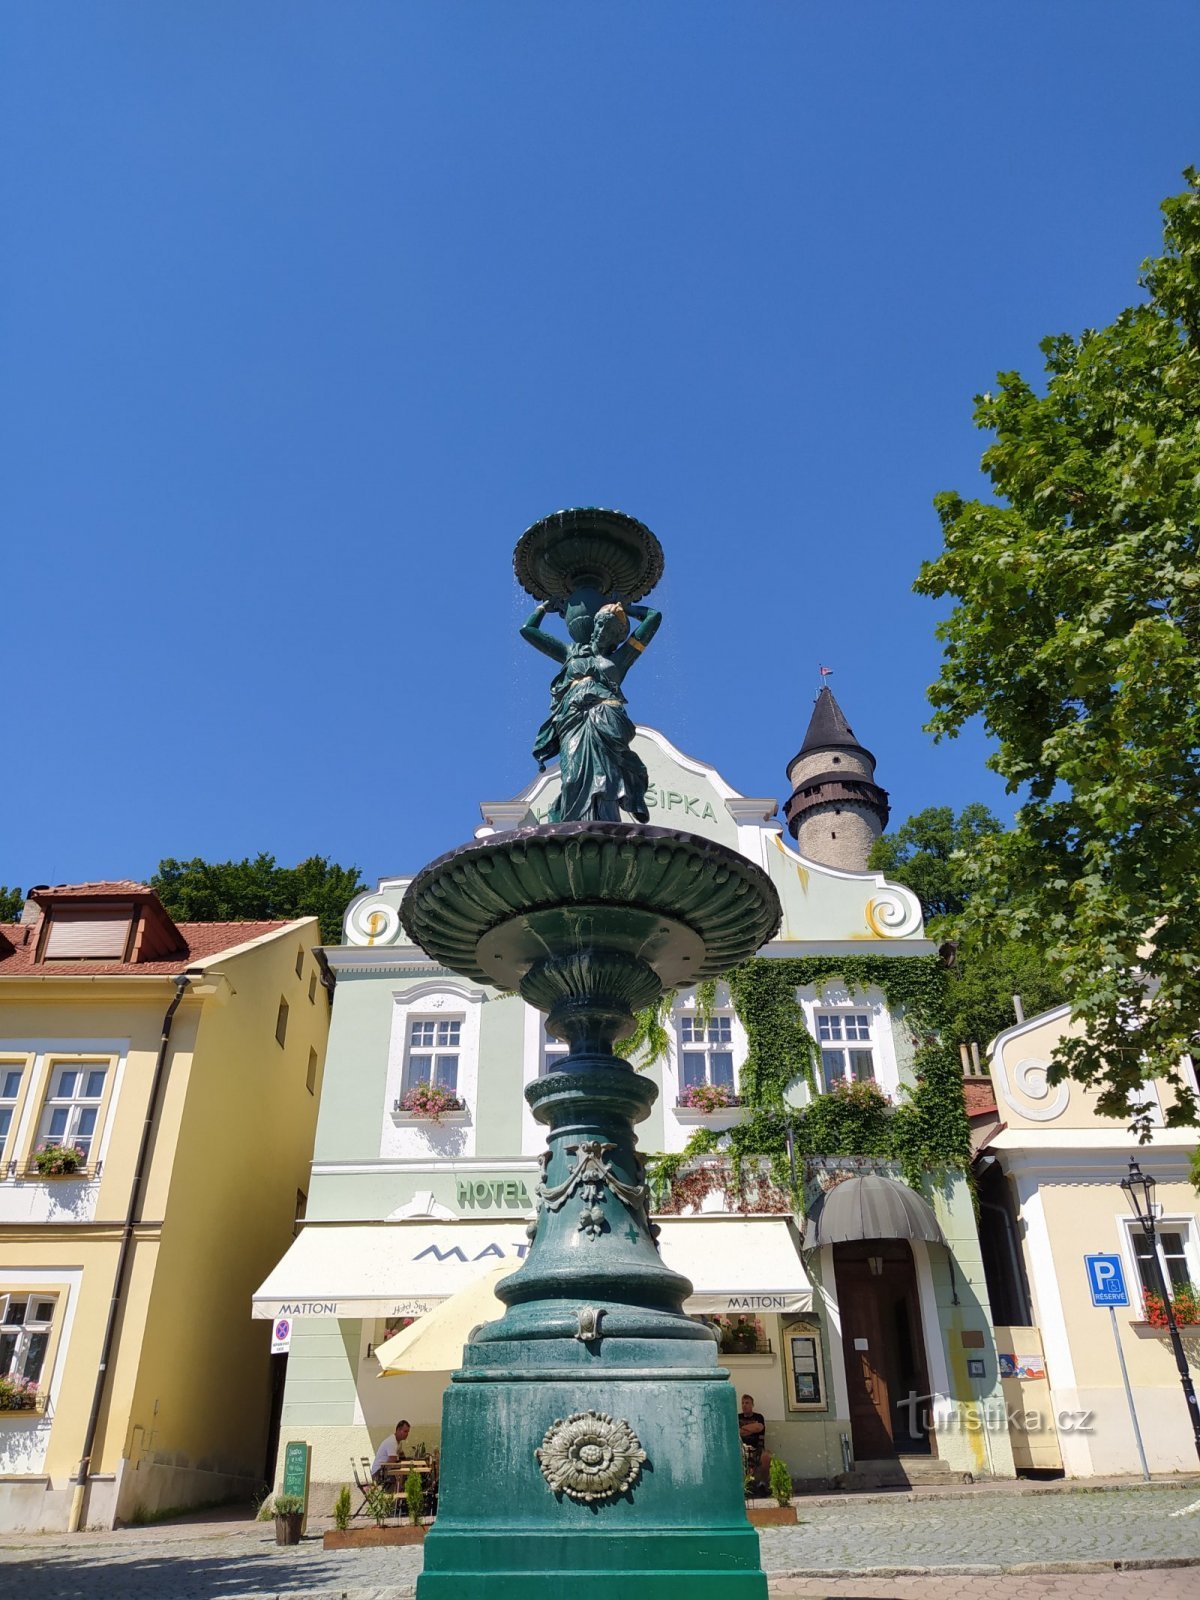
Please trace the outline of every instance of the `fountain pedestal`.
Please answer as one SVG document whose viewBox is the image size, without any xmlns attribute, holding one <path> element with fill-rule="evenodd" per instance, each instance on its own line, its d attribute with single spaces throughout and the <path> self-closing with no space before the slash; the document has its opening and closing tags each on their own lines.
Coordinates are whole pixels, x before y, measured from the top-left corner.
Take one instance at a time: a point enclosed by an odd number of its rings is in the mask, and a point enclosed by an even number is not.
<svg viewBox="0 0 1200 1600">
<path fill-rule="evenodd" d="M 401 911 L 408 933 L 432 958 L 471 978 L 518 990 L 571 1045 L 562 1069 L 531 1084 L 526 1099 L 549 1133 L 529 1253 L 519 1270 L 496 1288 L 506 1315 L 475 1331 L 444 1398 L 439 1514 L 427 1537 L 418 1600 L 563 1600 L 604 1595 L 607 1600 L 675 1600 L 679 1595 L 765 1600 L 757 1537 L 746 1518 L 735 1397 L 709 1330 L 682 1312 L 692 1285 L 660 1257 L 633 1128 L 648 1115 L 658 1091 L 610 1049 L 634 1024 L 633 1013 L 671 985 L 710 978 L 753 953 L 778 927 L 779 901 L 766 875 L 736 853 L 693 835 L 627 824 L 577 822 L 494 835 L 442 857 L 412 882 Z"/>
</svg>

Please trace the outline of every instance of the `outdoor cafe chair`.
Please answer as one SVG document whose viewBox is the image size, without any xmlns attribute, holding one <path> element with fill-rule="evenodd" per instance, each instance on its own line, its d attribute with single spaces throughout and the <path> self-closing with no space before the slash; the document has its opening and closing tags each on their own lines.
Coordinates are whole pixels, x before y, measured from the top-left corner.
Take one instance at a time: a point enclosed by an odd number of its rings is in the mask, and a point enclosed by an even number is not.
<svg viewBox="0 0 1200 1600">
<path fill-rule="evenodd" d="M 356 1486 L 360 1493 L 360 1502 L 353 1514 L 354 1517 L 367 1514 L 367 1500 L 371 1490 L 375 1487 L 371 1472 L 371 1463 L 367 1457 L 361 1457 L 358 1463 L 351 1459 L 352 1470 Z"/>
</svg>

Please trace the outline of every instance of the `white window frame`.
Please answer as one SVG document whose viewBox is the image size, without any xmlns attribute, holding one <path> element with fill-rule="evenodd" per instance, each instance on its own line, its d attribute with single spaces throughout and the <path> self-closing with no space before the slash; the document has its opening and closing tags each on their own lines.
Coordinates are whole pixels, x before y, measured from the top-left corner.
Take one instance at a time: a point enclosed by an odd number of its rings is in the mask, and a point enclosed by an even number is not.
<svg viewBox="0 0 1200 1600">
<path fill-rule="evenodd" d="M 402 1082 L 402 1096 L 419 1084 L 429 1084 L 457 1096 L 461 1071 L 465 1017 L 461 1012 L 427 1015 L 418 1012 L 408 1016 Z M 443 1063 L 453 1061 L 452 1083 L 445 1082 Z M 416 1034 L 418 1030 L 432 1030 L 433 1038 L 417 1043 Z M 416 1057 L 430 1059 L 428 1072 L 413 1065 Z M 442 1039 L 440 1035 L 453 1029 L 453 1039 Z"/>
<path fill-rule="evenodd" d="M 428 1159 L 432 1154 L 460 1159 L 474 1157 L 476 1130 L 471 1112 L 478 1095 L 481 1022 L 485 1007 L 494 1000 L 487 991 L 450 977 L 435 977 L 392 988 L 393 1003 L 383 1101 L 380 1105 L 380 1157 L 384 1160 Z M 424 1120 L 415 1120 L 395 1108 L 407 1092 L 405 1070 L 407 1065 L 410 1019 L 424 1019 L 450 1017 L 462 1022 L 456 1095 L 464 1110 L 449 1114 L 441 1126 Z"/>
<path fill-rule="evenodd" d="M 28 1061 L 12 1062 L 0 1061 L 0 1117 L 7 1115 L 7 1124 L 0 1128 L 0 1170 L 13 1159 L 17 1144 L 20 1122 L 19 1114 L 21 1109 Z M 15 1089 L 11 1095 L 5 1093 L 9 1078 L 16 1078 Z"/>
<path fill-rule="evenodd" d="M 107 1101 L 106 1091 L 111 1087 L 113 1063 L 109 1060 L 68 1059 L 52 1061 L 49 1065 L 49 1076 L 46 1094 L 41 1105 L 34 1151 L 45 1144 L 68 1148 L 85 1147 L 84 1167 L 93 1167 L 97 1160 L 96 1147 L 103 1130 L 103 1114 Z M 94 1074 L 99 1073 L 103 1079 L 99 1094 L 95 1096 L 78 1092 L 65 1096 L 54 1093 L 62 1074 L 76 1072 L 86 1085 Z M 50 1124 L 56 1114 L 65 1108 L 67 1112 L 67 1130 L 61 1135 L 50 1133 Z M 90 1110 L 95 1113 L 93 1128 L 86 1134 L 80 1135 L 78 1125 L 82 1115 Z"/>
<path fill-rule="evenodd" d="M 58 1293 L 31 1289 L 17 1291 L 9 1291 L 0 1295 L 0 1376 L 22 1376 L 43 1390 L 47 1359 L 53 1348 L 52 1333 L 58 1306 Z M 27 1370 L 30 1348 L 34 1335 L 45 1334 L 37 1370 L 31 1374 Z M 20 1323 L 9 1322 L 9 1315 L 14 1303 L 24 1303 L 25 1315 Z M 49 1316 L 42 1318 L 31 1317 L 30 1312 L 49 1305 Z M 4 1355 L 3 1343 L 15 1334 L 10 1354 Z"/>
<path fill-rule="evenodd" d="M 1167 1264 L 1168 1259 L 1162 1248 L 1161 1233 L 1164 1229 L 1183 1233 L 1183 1256 L 1188 1272 L 1188 1281 L 1200 1289 L 1200 1238 L 1196 1217 L 1181 1213 L 1155 1216 L 1155 1246 L 1160 1271 L 1169 1292 L 1174 1289 Z M 1124 1216 L 1119 1219 L 1123 1227 L 1126 1258 L 1129 1264 L 1131 1289 L 1138 1292 L 1150 1292 L 1148 1286 L 1143 1284 L 1137 1248 L 1137 1237 L 1145 1231 L 1133 1216 Z"/>
<path fill-rule="evenodd" d="M 539 1078 L 551 1072 L 560 1070 L 563 1062 L 569 1052 L 569 1045 L 566 1040 L 561 1040 L 548 1034 L 542 1014 L 538 1013 L 540 1028 L 538 1072 Z"/>
<path fill-rule="evenodd" d="M 679 1096 L 684 1095 L 689 1088 L 701 1085 L 726 1088 L 735 1099 L 738 1094 L 739 1066 L 734 1027 L 736 1019 L 729 1007 L 717 1007 L 704 1018 L 694 1010 L 680 1012 L 674 1019 L 678 1072 Z M 703 1077 L 694 1084 L 687 1082 L 685 1075 L 685 1056 L 703 1056 Z M 727 1056 L 729 1060 L 729 1080 L 715 1080 L 713 1074 L 713 1058 Z M 717 1040 L 711 1037 L 714 1028 L 720 1031 Z"/>
<path fill-rule="evenodd" d="M 874 1056 L 875 1082 L 880 1091 L 893 1101 L 899 1097 L 901 1077 L 897 1041 L 899 1037 L 883 992 L 875 984 L 852 988 L 836 977 L 822 984 L 798 987 L 795 996 L 804 1016 L 806 1027 L 820 1050 L 819 1029 L 816 1018 L 818 1011 L 866 1012 L 870 1015 L 871 1047 Z M 814 1094 L 823 1092 L 823 1075 L 818 1053 L 814 1074 Z M 798 1082 L 796 1088 L 801 1103 L 807 1103 L 811 1093 Z M 908 1070 L 911 1074 L 911 1053 Z"/>
<path fill-rule="evenodd" d="M 868 1006 L 818 1004 L 814 1009 L 814 1030 L 820 1057 L 820 1078 L 823 1089 L 828 1091 L 838 1082 L 879 1082 L 875 1049 L 872 1009 Z M 871 1070 L 865 1076 L 857 1070 L 854 1056 L 867 1056 Z M 835 1075 L 830 1072 L 830 1057 L 840 1057 L 841 1069 Z M 823 1038 L 823 1027 L 829 1030 Z"/>
</svg>

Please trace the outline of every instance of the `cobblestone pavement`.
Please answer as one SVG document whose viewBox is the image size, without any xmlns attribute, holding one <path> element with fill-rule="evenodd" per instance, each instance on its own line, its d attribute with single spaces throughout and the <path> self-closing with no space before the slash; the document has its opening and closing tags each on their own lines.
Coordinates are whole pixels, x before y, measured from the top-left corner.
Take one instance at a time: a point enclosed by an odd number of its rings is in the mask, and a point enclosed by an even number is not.
<svg viewBox="0 0 1200 1600">
<path fill-rule="evenodd" d="M 1195 1600 L 1200 1593 L 1200 1566 L 1114 1572 L 1116 1562 L 1200 1562 L 1200 1490 L 1194 1485 L 1044 1493 L 846 1497 L 799 1501 L 798 1527 L 761 1529 L 763 1565 L 771 1577 L 771 1597 L 830 1597 L 836 1600 Z M 326 1553 L 315 1536 L 290 1549 L 276 1547 L 269 1525 L 230 1521 L 196 1521 L 88 1535 L 0 1535 L 0 1595 L 20 1595 L 23 1600 L 397 1600 L 412 1594 L 422 1557 L 418 1547 Z M 1032 1574 L 1011 1569 L 1057 1566 L 1060 1572 Z M 1107 1563 L 1107 1571 L 1079 1571 L 1080 1563 Z M 903 1577 L 903 1569 L 921 1569 L 922 1576 Z"/>
</svg>

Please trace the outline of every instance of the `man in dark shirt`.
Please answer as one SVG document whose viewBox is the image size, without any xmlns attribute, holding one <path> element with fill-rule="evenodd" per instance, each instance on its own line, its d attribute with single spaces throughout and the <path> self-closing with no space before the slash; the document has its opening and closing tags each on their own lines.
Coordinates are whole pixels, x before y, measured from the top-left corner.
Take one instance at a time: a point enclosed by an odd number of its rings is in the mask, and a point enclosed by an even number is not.
<svg viewBox="0 0 1200 1600">
<path fill-rule="evenodd" d="M 741 1398 L 741 1408 L 738 1418 L 739 1433 L 749 1474 L 753 1480 L 753 1486 L 756 1493 L 766 1493 L 768 1489 L 771 1455 L 765 1444 L 765 1418 L 755 1410 L 753 1397 L 745 1393 Z"/>
</svg>

